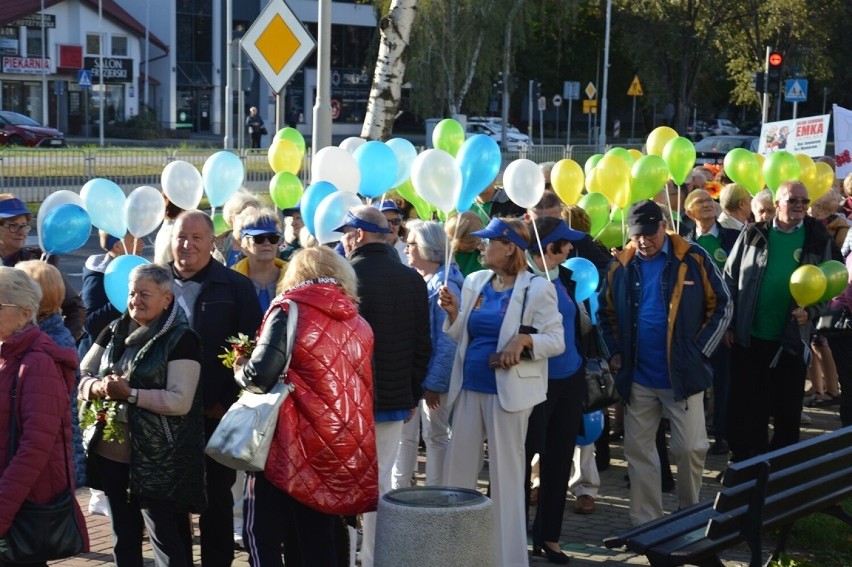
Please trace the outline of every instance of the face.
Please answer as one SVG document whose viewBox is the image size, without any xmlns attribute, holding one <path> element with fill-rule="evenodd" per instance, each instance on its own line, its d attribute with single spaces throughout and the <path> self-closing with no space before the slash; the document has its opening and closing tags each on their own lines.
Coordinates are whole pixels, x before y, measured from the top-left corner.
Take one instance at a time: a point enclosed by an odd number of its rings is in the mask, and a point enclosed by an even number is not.
<svg viewBox="0 0 852 567">
<path fill-rule="evenodd" d="M 172 301 L 173 295 L 171 291 L 162 291 L 152 280 L 139 279 L 131 282 L 128 297 L 128 310 L 131 318 L 140 325 L 145 325 L 157 319 L 168 308 Z"/>
<path fill-rule="evenodd" d="M 410 265 L 420 273 L 424 275 L 432 271 L 430 268 L 432 267 L 434 263 L 427 260 L 421 250 L 413 234 L 409 234 L 406 241 L 405 252 Z"/>
<path fill-rule="evenodd" d="M 3 302 L 0 306 L 0 342 L 4 341 L 15 333 L 19 329 L 25 326 L 32 316 L 32 311 L 7 302 Z"/>
<path fill-rule="evenodd" d="M 689 210 L 690 216 L 699 221 L 715 220 L 716 216 L 716 208 L 715 203 L 708 193 L 702 191 L 701 193 L 697 193 L 691 201 Z"/>
<path fill-rule="evenodd" d="M 119 240 L 113 247 L 112 252 L 118 255 L 123 255 L 126 253 L 132 255 L 140 255 L 144 248 L 144 240 L 134 238 L 133 235 L 128 233 L 124 239 L 124 245 Z"/>
<path fill-rule="evenodd" d="M 779 222 L 787 224 L 796 224 L 804 218 L 810 202 L 807 191 L 804 186 L 798 183 L 794 183 L 784 191 L 784 187 L 778 190 L 778 198 L 775 203 L 777 217 Z"/>
<path fill-rule="evenodd" d="M 360 230 L 355 228 L 349 227 L 345 227 L 343 230 L 343 236 L 340 241 L 346 255 L 347 255 L 357 247 L 357 241 L 359 236 L 358 231 Z"/>
<path fill-rule="evenodd" d="M 303 223 L 302 217 L 300 213 L 293 213 L 291 216 L 291 225 L 295 234 L 298 235 L 298 234 L 304 226 L 304 221 Z"/>
<path fill-rule="evenodd" d="M 756 222 L 762 222 L 771 220 L 775 214 L 775 208 L 772 203 L 764 200 L 752 200 L 751 207 Z"/>
<path fill-rule="evenodd" d="M 480 263 L 486 268 L 494 270 L 500 270 L 506 266 L 515 249 L 516 245 L 509 240 L 482 238 L 478 246 L 480 253 Z"/>
<path fill-rule="evenodd" d="M 172 251 L 175 262 L 175 266 L 179 274 L 184 277 L 190 277 L 205 267 L 211 260 L 211 254 L 214 238 L 211 230 L 205 220 L 196 215 L 181 217 L 174 227 L 172 237 Z"/>
<path fill-rule="evenodd" d="M 396 242 L 399 232 L 402 220 L 402 218 L 398 212 L 394 211 L 383 211 L 384 216 L 388 219 L 390 233 L 388 238 L 389 242 Z"/>
<path fill-rule="evenodd" d="M 645 235 L 631 236 L 631 241 L 635 243 L 640 254 L 646 258 L 652 258 L 658 254 L 662 247 L 665 240 L 665 222 L 661 222 L 657 232 L 649 235 Z"/>
<path fill-rule="evenodd" d="M 277 256 L 278 248 L 278 243 L 280 240 L 280 235 L 273 233 L 253 236 L 249 234 L 242 237 L 242 248 L 246 255 L 252 260 L 271 262 Z"/>
<path fill-rule="evenodd" d="M 562 209 L 559 205 L 550 208 L 542 209 L 537 211 L 533 209 L 528 209 L 527 216 L 530 222 L 533 222 L 539 218 L 551 218 L 562 219 L 561 215 Z"/>
<path fill-rule="evenodd" d="M 8 254 L 14 253 L 25 247 L 27 236 L 30 231 L 29 219 L 27 215 L 20 215 L 9 218 L 0 220 L 0 247 L 4 248 Z"/>
</svg>

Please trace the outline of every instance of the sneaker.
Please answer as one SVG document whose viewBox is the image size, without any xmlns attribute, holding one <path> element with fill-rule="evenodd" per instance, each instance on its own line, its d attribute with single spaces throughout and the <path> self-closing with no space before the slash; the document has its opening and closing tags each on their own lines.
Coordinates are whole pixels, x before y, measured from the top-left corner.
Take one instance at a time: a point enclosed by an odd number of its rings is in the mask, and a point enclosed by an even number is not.
<svg viewBox="0 0 852 567">
<path fill-rule="evenodd" d="M 574 513 L 586 515 L 591 514 L 595 511 L 595 500 L 592 496 L 588 495 L 581 495 L 576 498 L 574 509 Z"/>
<path fill-rule="evenodd" d="M 245 547 L 243 537 L 241 533 L 234 533 L 233 537 L 235 546 L 240 548 L 241 549 L 245 549 Z"/>
</svg>

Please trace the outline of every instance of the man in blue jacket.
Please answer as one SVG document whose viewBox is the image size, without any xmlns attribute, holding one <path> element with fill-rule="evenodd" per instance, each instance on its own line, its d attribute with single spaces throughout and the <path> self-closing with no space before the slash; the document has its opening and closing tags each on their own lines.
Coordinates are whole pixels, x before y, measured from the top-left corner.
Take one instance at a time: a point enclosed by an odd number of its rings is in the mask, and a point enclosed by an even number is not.
<svg viewBox="0 0 852 567">
<path fill-rule="evenodd" d="M 715 263 L 702 248 L 667 230 L 660 206 L 646 199 L 631 206 L 628 215 L 630 241 L 610 263 L 601 296 L 599 317 L 611 369 L 616 375 L 616 385 L 625 403 L 624 451 L 631 483 L 630 519 L 635 526 L 662 516 L 661 469 L 654 441 L 664 410 L 671 423 L 671 448 L 678 471 L 678 497 L 680 506 L 685 507 L 698 502 L 705 455 L 709 445 L 706 434 L 703 406 L 704 391 L 712 384 L 712 371 L 709 360 L 724 335 L 732 314 L 730 295 Z"/>
</svg>

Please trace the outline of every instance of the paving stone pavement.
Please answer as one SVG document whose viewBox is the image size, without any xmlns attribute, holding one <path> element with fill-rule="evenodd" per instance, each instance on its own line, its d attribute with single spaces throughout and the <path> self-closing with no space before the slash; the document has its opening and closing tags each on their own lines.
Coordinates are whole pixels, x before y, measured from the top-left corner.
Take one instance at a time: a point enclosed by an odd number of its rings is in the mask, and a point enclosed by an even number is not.
<svg viewBox="0 0 852 567">
<path fill-rule="evenodd" d="M 627 513 L 629 493 L 624 477 L 627 471 L 620 440 L 612 443 L 610 467 L 601 473 L 601 485 L 594 514 L 580 515 L 573 513 L 574 497 L 568 494 L 563 524 L 561 543 L 570 557 L 572 566 L 629 565 L 649 565 L 645 558 L 622 550 L 611 550 L 603 546 L 602 539 L 630 528 Z M 91 551 L 76 557 L 50 563 L 67 567 L 88 567 L 98 565 L 112 565 L 112 536 L 108 517 L 88 515 L 88 489 L 79 489 L 76 495 L 85 513 L 91 542 Z M 802 426 L 803 438 L 838 429 L 840 422 L 835 408 L 808 408 L 806 412 L 812 419 L 812 424 Z M 707 455 L 701 494 L 701 500 L 713 498 L 719 487 L 716 477 L 726 465 L 726 456 Z M 742 567 L 748 565 L 748 550 L 744 545 L 724 553 L 722 559 L 726 567 Z M 672 513 L 677 507 L 676 493 L 668 493 L 663 498 L 665 510 Z M 238 549 L 233 567 L 247 567 L 249 563 L 247 553 Z M 153 565 L 153 556 L 146 538 L 144 546 L 145 565 Z M 421 453 L 417 481 L 422 485 L 424 464 Z M 195 565 L 200 565 L 200 551 L 197 539 L 194 548 Z M 531 566 L 548 564 L 543 558 L 531 557 Z M 198 533 L 196 517 L 195 522 L 196 537 Z"/>
</svg>

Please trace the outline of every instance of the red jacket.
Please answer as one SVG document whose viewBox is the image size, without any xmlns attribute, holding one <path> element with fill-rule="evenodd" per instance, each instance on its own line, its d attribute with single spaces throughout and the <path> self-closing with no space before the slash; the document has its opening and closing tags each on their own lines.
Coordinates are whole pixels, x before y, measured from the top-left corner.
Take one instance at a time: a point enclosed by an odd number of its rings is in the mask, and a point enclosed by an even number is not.
<svg viewBox="0 0 852 567">
<path fill-rule="evenodd" d="M 25 498 L 37 503 L 48 503 L 67 487 L 69 475 L 73 486 L 74 471 L 71 450 L 71 430 L 70 397 L 75 389 L 76 354 L 73 349 L 59 347 L 35 326 L 19 335 L 15 335 L 0 343 L 0 464 L 0 534 L 5 534 Z M 17 450 L 10 462 L 8 457 L 12 392 L 16 375 L 18 379 L 16 402 L 16 417 L 19 440 Z M 84 551 L 88 551 L 88 541 L 85 520 L 75 500 L 75 510 L 84 540 Z"/>
<path fill-rule="evenodd" d="M 357 305 L 334 284 L 314 283 L 290 291 L 277 299 L 270 308 L 267 319 L 281 313 L 280 302 L 285 298 L 297 303 L 299 307 L 297 333 L 287 379 L 295 388 L 282 405 L 264 474 L 271 483 L 307 506 L 325 513 L 351 515 L 375 510 L 378 496 L 377 464 L 373 407 L 372 357 L 373 351 L 373 333 L 368 323 L 359 315 Z"/>
</svg>

